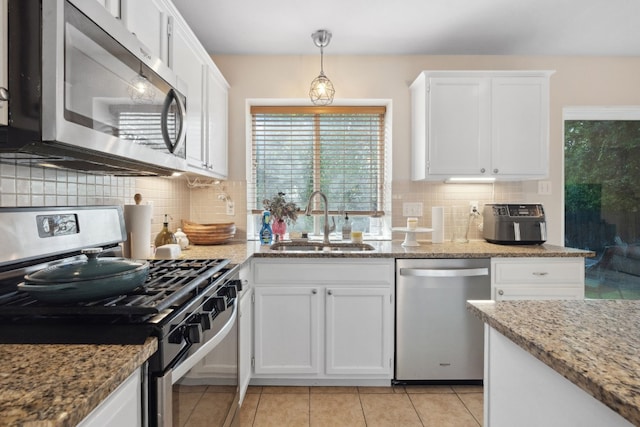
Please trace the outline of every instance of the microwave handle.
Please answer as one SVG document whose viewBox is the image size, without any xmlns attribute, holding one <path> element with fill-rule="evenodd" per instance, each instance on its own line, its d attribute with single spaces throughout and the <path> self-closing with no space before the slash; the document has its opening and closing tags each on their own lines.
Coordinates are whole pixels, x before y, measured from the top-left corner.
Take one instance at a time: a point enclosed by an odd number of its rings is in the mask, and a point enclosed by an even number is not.
<svg viewBox="0 0 640 427">
<path fill-rule="evenodd" d="M 161 125 L 162 135 L 166 146 L 169 152 L 173 154 L 174 152 L 178 151 L 184 142 L 185 138 L 185 128 L 184 124 L 185 118 L 185 107 L 180 98 L 174 89 L 170 89 L 165 99 L 161 117 Z M 180 118 L 180 124 L 178 132 L 175 142 L 169 137 L 168 128 L 168 118 L 170 105 L 175 100 Z"/>
</svg>

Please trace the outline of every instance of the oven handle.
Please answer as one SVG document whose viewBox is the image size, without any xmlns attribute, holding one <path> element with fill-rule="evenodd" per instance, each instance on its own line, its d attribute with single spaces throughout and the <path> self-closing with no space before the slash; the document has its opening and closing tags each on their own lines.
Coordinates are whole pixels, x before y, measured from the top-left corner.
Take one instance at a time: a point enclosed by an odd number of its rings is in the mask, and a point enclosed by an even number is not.
<svg viewBox="0 0 640 427">
<path fill-rule="evenodd" d="M 233 311 L 229 319 L 216 335 L 201 346 L 192 354 L 174 368 L 171 374 L 172 384 L 174 384 L 181 378 L 194 366 L 215 348 L 229 333 L 232 329 L 237 319 L 237 309 L 238 300 L 236 297 L 233 301 Z"/>
</svg>

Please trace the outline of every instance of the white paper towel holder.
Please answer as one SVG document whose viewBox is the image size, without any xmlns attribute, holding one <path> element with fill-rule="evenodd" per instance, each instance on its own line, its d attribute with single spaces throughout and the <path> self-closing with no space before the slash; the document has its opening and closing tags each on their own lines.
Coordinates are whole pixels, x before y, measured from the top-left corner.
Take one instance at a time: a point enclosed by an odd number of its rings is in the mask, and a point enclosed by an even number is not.
<svg viewBox="0 0 640 427">
<path fill-rule="evenodd" d="M 404 227 L 394 227 L 391 231 L 405 232 L 405 241 L 400 245 L 407 247 L 415 247 L 420 246 L 416 238 L 416 233 L 426 233 L 434 231 L 432 228 L 418 228 L 412 229 Z"/>
</svg>

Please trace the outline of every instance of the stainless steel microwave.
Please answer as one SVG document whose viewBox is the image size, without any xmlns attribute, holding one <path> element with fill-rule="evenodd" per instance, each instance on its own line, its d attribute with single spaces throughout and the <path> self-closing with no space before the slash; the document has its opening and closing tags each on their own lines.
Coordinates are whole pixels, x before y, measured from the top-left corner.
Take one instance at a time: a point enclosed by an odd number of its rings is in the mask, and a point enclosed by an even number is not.
<svg viewBox="0 0 640 427">
<path fill-rule="evenodd" d="M 172 71 L 156 58 L 115 18 L 95 0 L 8 0 L 8 66 L 9 118 L 7 126 L 0 126 L 0 159 L 71 169 L 120 175 L 168 175 L 176 171 L 186 170 L 185 137 L 185 123 L 186 99 L 175 87 L 177 80 Z"/>
</svg>

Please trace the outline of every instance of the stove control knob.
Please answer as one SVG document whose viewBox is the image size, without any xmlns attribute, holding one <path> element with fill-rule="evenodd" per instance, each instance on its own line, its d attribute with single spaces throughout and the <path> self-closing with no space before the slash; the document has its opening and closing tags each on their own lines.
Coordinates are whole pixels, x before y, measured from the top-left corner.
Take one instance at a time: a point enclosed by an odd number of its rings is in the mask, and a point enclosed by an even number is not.
<svg viewBox="0 0 640 427">
<path fill-rule="evenodd" d="M 188 323 L 191 324 L 198 324 L 200 325 L 202 330 L 207 330 L 211 328 L 211 318 L 209 314 L 207 313 L 196 313 L 198 314 L 194 314 L 189 318 Z"/>
<path fill-rule="evenodd" d="M 235 286 L 235 287 L 238 293 L 239 292 L 243 290 L 243 281 L 239 279 L 233 279 L 235 280 L 231 280 L 225 285 L 230 286 Z"/>
<path fill-rule="evenodd" d="M 210 314 L 208 313 L 203 313 L 201 314 L 200 315 L 200 320 L 201 326 L 204 332 L 205 331 L 211 329 L 212 325 L 212 319 Z"/>
<path fill-rule="evenodd" d="M 227 283 L 226 283 L 221 291 L 224 295 L 231 299 L 236 298 L 238 290 L 236 286 L 233 282 L 235 282 L 236 281 L 232 281 Z"/>
<path fill-rule="evenodd" d="M 203 306 L 204 311 L 209 312 L 214 312 L 212 311 L 220 312 L 225 311 L 226 307 L 226 302 L 224 296 L 213 296 L 206 301 Z"/>
<path fill-rule="evenodd" d="M 168 338 L 168 342 L 174 344 L 180 344 L 183 342 L 184 332 L 184 326 L 181 326 L 170 333 Z"/>
<path fill-rule="evenodd" d="M 184 336 L 187 341 L 191 343 L 201 343 L 202 330 L 201 326 L 199 322 L 196 323 L 190 323 L 185 327 Z"/>
</svg>

